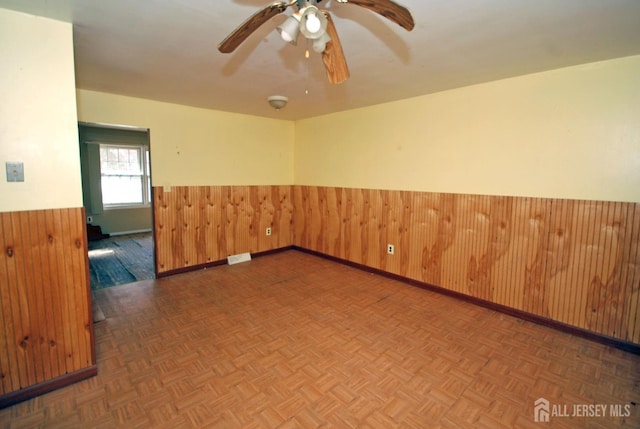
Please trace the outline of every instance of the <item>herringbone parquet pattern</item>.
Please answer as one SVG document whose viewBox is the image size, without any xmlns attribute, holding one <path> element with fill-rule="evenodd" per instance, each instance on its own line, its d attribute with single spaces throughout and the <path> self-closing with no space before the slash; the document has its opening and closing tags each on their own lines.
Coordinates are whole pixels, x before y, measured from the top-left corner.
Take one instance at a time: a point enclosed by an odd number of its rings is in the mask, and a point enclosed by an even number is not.
<svg viewBox="0 0 640 429">
<path fill-rule="evenodd" d="M 101 290 L 94 292 L 107 319 L 95 325 L 99 376 L 0 411 L 0 424 L 4 427 L 248 428 L 509 428 L 640 427 L 640 357 L 574 337 L 446 297 L 299 252 L 287 251 L 248 262 Z M 542 396 L 554 404 L 628 404 L 631 414 L 627 417 L 553 417 L 545 424 L 534 422 L 534 401 Z"/>
</svg>

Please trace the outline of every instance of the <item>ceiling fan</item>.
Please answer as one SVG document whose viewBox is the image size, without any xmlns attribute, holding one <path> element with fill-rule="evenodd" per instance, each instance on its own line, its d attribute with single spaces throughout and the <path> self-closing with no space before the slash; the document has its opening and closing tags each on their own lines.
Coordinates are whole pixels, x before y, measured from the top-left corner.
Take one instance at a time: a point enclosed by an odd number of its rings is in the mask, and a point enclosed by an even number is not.
<svg viewBox="0 0 640 429">
<path fill-rule="evenodd" d="M 295 44 L 299 33 L 303 34 L 305 38 L 313 42 L 314 51 L 321 53 L 329 81 L 334 84 L 342 83 L 349 78 L 349 71 L 341 44 L 333 21 L 328 11 L 319 9 L 317 5 L 324 0 L 291 0 L 287 2 L 279 1 L 265 7 L 250 17 L 223 40 L 218 47 L 219 51 L 223 53 L 231 53 L 250 35 L 263 24 L 272 18 L 286 11 L 289 7 L 297 6 L 297 11 L 288 17 L 277 29 L 283 39 L 287 42 Z M 414 28 L 413 18 L 409 10 L 391 0 L 334 0 L 340 3 L 352 4 L 366 8 L 387 18 L 409 31 Z"/>
</svg>

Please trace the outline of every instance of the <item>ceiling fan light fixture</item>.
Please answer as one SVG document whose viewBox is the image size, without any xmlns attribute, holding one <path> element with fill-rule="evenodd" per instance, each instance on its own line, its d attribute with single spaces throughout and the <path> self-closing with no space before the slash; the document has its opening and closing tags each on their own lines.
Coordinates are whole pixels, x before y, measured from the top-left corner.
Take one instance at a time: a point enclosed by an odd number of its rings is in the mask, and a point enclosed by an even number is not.
<svg viewBox="0 0 640 429">
<path fill-rule="evenodd" d="M 309 13 L 306 17 L 306 21 L 305 25 L 307 30 L 312 33 L 318 33 L 321 28 L 321 23 L 316 14 L 314 13 Z"/>
<path fill-rule="evenodd" d="M 273 95 L 266 98 L 269 103 L 271 107 L 278 111 L 285 107 L 288 101 L 288 97 L 279 95 Z"/>
<path fill-rule="evenodd" d="M 322 36 L 317 39 L 316 38 L 313 42 L 313 48 L 314 52 L 319 53 L 323 53 L 326 48 L 327 43 L 331 41 L 331 37 L 325 32 Z"/>
<path fill-rule="evenodd" d="M 323 13 L 320 13 L 318 8 L 310 4 L 300 11 L 301 17 L 299 25 L 300 30 L 306 38 L 316 40 L 326 33 L 327 25 L 328 25 L 327 20 Z"/>
<path fill-rule="evenodd" d="M 283 23 L 276 28 L 276 30 L 284 41 L 295 45 L 296 44 L 299 31 L 300 17 L 293 14 L 286 19 Z"/>
</svg>

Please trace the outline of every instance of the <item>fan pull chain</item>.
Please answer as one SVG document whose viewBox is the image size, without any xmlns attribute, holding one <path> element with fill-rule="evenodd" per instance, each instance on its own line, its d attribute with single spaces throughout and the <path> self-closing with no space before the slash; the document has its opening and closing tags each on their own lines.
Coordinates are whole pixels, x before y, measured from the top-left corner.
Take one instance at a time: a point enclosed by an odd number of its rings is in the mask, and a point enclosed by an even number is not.
<svg viewBox="0 0 640 429">
<path fill-rule="evenodd" d="M 305 95 L 309 95 L 309 88 L 308 90 L 309 84 L 310 75 L 309 72 L 309 68 L 307 65 L 306 69 L 307 79 L 307 84 L 305 90 Z M 305 59 L 309 60 L 310 56 L 309 46 L 310 42 L 309 39 L 306 39 Z"/>
</svg>

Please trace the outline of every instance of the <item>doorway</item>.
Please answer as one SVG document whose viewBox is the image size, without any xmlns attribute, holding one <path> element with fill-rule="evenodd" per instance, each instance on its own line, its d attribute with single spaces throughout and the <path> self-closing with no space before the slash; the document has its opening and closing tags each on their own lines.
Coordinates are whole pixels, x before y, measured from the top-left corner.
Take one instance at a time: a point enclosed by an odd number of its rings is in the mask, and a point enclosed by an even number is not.
<svg viewBox="0 0 640 429">
<path fill-rule="evenodd" d="M 87 220 L 90 283 L 92 292 L 105 288 L 155 278 L 153 223 L 153 205 L 151 181 L 149 130 L 125 126 L 79 123 L 79 139 L 81 163 L 83 199 Z"/>
</svg>

